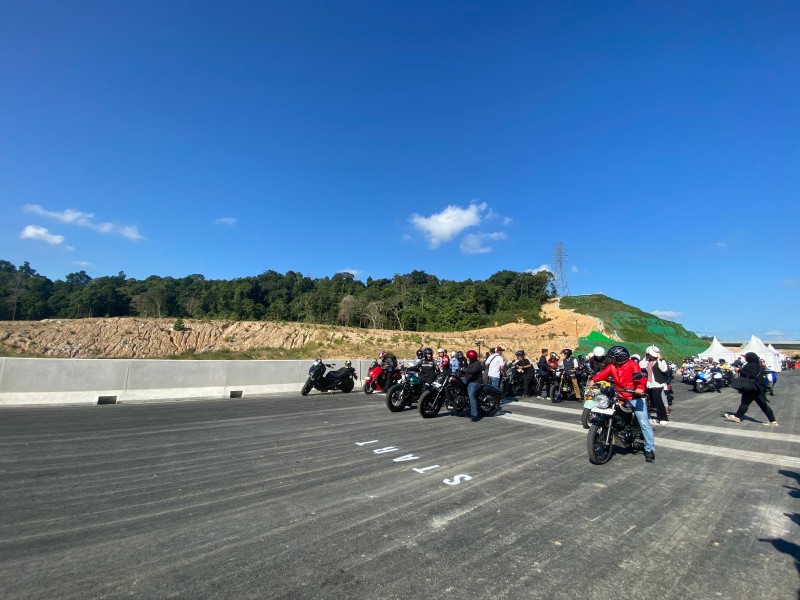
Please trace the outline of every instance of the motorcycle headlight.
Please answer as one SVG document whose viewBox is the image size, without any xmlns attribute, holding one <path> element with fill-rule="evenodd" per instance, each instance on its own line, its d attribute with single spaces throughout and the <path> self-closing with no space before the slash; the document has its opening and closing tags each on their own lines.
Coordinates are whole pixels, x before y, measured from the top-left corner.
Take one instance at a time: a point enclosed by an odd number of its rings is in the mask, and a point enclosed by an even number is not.
<svg viewBox="0 0 800 600">
<path fill-rule="evenodd" d="M 611 404 L 611 399 L 606 395 L 602 393 L 596 395 L 594 399 L 596 407 L 602 409 L 608 408 Z"/>
</svg>

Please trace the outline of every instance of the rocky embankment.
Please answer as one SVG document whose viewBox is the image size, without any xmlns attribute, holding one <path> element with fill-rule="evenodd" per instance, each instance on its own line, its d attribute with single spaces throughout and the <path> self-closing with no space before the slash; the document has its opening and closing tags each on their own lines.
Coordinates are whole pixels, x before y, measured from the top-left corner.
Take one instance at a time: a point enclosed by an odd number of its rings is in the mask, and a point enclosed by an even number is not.
<svg viewBox="0 0 800 600">
<path fill-rule="evenodd" d="M 318 355 L 330 358 L 371 358 L 382 349 L 392 349 L 400 357 L 411 356 L 420 345 L 458 349 L 473 347 L 476 339 L 482 340 L 485 347 L 499 344 L 508 350 L 525 349 L 530 355 L 538 356 L 538 348 L 545 347 L 558 350 L 564 347 L 575 347 L 578 336 L 584 336 L 593 330 L 602 330 L 602 324 L 595 318 L 560 309 L 555 301 L 544 307 L 543 314 L 549 321 L 537 326 L 521 323 L 465 332 L 424 333 L 257 321 L 212 321 L 184 320 L 184 330 L 175 330 L 175 319 L 113 318 L 69 319 L 54 319 L 35 322 L 0 322 L 0 345 L 7 355 L 64 358 L 158 358 L 196 355 L 223 350 L 234 353 L 255 352 L 256 358 L 308 358 Z"/>
</svg>

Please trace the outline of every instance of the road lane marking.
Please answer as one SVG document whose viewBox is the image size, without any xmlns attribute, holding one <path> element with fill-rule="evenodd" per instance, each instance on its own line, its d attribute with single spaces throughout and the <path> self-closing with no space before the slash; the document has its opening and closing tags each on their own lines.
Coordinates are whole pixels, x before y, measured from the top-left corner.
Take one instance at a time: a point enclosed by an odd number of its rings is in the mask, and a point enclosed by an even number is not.
<svg viewBox="0 0 800 600">
<path fill-rule="evenodd" d="M 693 452 L 720 457 L 781 466 L 788 466 L 800 468 L 800 458 L 790 456 L 734 449 L 662 438 L 657 438 L 657 447 L 662 447 Z M 546 419 L 506 413 L 497 417 L 503 419 L 564 430 L 569 430 L 585 434 L 582 425 L 578 424 L 563 423 Z"/>
<path fill-rule="evenodd" d="M 800 435 L 781 433 L 772 428 L 761 431 L 753 431 L 742 429 L 735 429 L 737 424 L 730 424 L 730 426 L 721 427 L 706 425 L 702 425 L 670 421 L 670 425 L 664 426 L 655 425 L 654 429 L 656 432 L 662 427 L 670 429 L 681 429 L 709 433 L 768 440 L 800 443 Z M 565 407 L 527 403 L 516 405 L 522 408 L 531 408 L 580 416 L 580 412 L 574 409 Z"/>
</svg>

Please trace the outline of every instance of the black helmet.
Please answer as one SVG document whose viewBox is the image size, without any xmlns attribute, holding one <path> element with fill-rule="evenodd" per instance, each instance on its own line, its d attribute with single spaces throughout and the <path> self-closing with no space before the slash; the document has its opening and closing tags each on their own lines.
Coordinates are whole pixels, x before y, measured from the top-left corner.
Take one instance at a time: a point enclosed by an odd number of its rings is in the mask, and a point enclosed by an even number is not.
<svg viewBox="0 0 800 600">
<path fill-rule="evenodd" d="M 523 357 L 525 356 L 525 352 L 522 350 L 518 350 L 515 354 L 515 356 Z"/>
<path fill-rule="evenodd" d="M 617 365 L 622 365 L 630 359 L 630 353 L 625 347 L 620 345 L 610 347 L 607 352 L 607 356 L 611 357 Z"/>
<path fill-rule="evenodd" d="M 570 358 L 572 354 L 572 350 L 570 349 L 563 349 L 561 352 L 561 354 L 565 355 L 566 358 Z"/>
<path fill-rule="evenodd" d="M 433 352 L 432 348 L 428 347 L 427 347 L 423 350 L 423 354 L 426 356 L 433 356 Z"/>
<path fill-rule="evenodd" d="M 417 359 L 418 358 L 422 358 L 423 356 L 423 351 L 420 349 L 419 348 L 416 352 Z"/>
<path fill-rule="evenodd" d="M 459 350 L 459 351 L 456 352 L 456 357 L 459 361 L 464 359 L 465 357 L 463 352 Z"/>
</svg>

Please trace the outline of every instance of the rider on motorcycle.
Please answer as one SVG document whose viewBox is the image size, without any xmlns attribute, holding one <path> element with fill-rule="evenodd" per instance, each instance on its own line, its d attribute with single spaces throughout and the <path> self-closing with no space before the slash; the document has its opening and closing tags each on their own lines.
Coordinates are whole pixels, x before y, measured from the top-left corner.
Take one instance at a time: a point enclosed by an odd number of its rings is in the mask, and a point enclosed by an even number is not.
<svg viewBox="0 0 800 600">
<path fill-rule="evenodd" d="M 464 375 L 463 380 L 467 387 L 470 405 L 471 422 L 476 422 L 480 420 L 480 416 L 477 405 L 477 395 L 479 387 L 482 383 L 483 366 L 478 360 L 478 353 L 471 349 L 466 352 L 466 357 L 468 363 L 464 371 Z"/>
<path fill-rule="evenodd" d="M 577 376 L 579 365 L 577 359 L 572 356 L 572 349 L 564 349 L 560 352 L 564 357 L 562 363 L 564 371 L 564 375 L 569 378 L 576 399 L 582 399 L 582 394 L 577 380 Z"/>
<path fill-rule="evenodd" d="M 645 442 L 645 462 L 654 462 L 654 434 L 649 420 L 647 406 L 644 398 L 647 379 L 645 377 L 638 379 L 633 378 L 634 373 L 641 373 L 641 369 L 637 361 L 631 360 L 630 354 L 625 347 L 617 345 L 610 348 L 607 354 L 613 361 L 592 377 L 592 381 L 608 381 L 611 376 L 619 398 L 629 402 L 639 423 Z M 634 390 L 633 394 L 624 390 L 627 389 Z"/>
<path fill-rule="evenodd" d="M 383 377 L 385 382 L 380 385 L 384 390 L 388 390 L 391 385 L 393 371 L 397 369 L 398 363 L 396 356 L 392 352 L 381 351 L 379 354 L 379 361 L 382 368 L 382 372 L 381 377 Z"/>
<path fill-rule="evenodd" d="M 599 346 L 593 349 L 592 354 L 588 362 L 589 368 L 592 374 L 598 373 L 608 364 L 613 361 L 606 356 L 606 350 Z"/>
<path fill-rule="evenodd" d="M 419 348 L 416 352 L 416 357 L 413 361 L 413 362 L 412 366 L 417 367 L 422 360 L 423 356 L 423 350 Z"/>
<path fill-rule="evenodd" d="M 436 377 L 437 365 L 433 355 L 433 349 L 428 347 L 423 350 L 423 356 L 422 360 L 419 364 L 418 367 L 420 375 L 420 380 L 427 384 L 430 384 L 434 382 Z"/>
</svg>

